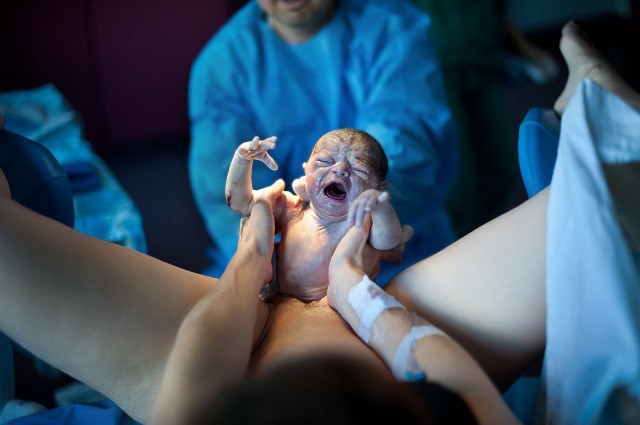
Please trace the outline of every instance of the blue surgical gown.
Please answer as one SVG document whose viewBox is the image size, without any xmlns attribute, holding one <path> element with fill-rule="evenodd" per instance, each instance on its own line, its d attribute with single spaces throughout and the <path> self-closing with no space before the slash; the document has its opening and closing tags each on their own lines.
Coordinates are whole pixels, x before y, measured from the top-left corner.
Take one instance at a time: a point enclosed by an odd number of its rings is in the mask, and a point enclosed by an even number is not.
<svg viewBox="0 0 640 425">
<path fill-rule="evenodd" d="M 453 242 L 452 228 L 443 206 L 443 200 L 455 176 L 455 145 L 453 123 L 446 101 L 440 66 L 429 36 L 429 18 L 406 1 L 346 0 L 338 2 L 336 13 L 330 22 L 308 41 L 301 44 L 287 44 L 271 29 L 257 3 L 250 1 L 207 43 L 193 64 L 189 90 L 189 111 L 191 122 L 190 178 L 197 205 L 216 246 L 214 256 L 221 271 L 236 250 L 240 216 L 226 205 L 224 190 L 230 160 L 239 144 L 255 137 L 278 136 L 277 148 L 270 152 L 280 167 L 275 173 L 259 162 L 253 165 L 253 188 L 265 187 L 281 177 L 288 184 L 303 174 L 302 163 L 306 161 L 316 140 L 331 129 L 351 127 L 366 131 L 379 140 L 389 159 L 388 181 L 393 204 L 403 224 L 410 224 L 416 232 L 404 251 L 402 269 Z M 384 264 L 378 283 L 384 284 L 399 268 Z"/>
</svg>

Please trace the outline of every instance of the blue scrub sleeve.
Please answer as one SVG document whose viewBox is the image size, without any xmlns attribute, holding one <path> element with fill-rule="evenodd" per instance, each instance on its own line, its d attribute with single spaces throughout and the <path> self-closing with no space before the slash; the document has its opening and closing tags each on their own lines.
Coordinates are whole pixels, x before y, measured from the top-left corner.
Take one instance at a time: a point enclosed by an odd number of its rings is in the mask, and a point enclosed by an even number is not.
<svg viewBox="0 0 640 425">
<path fill-rule="evenodd" d="M 377 59 L 368 71 L 367 90 L 357 125 L 371 134 L 380 141 L 389 159 L 389 189 L 393 196 L 392 201 L 403 223 L 417 223 L 422 216 L 432 214 L 434 208 L 442 210 L 444 199 L 456 175 L 454 127 L 444 89 L 442 74 L 435 50 L 428 37 L 428 22 L 424 25 L 415 25 L 409 30 L 398 29 L 377 54 Z"/>
</svg>

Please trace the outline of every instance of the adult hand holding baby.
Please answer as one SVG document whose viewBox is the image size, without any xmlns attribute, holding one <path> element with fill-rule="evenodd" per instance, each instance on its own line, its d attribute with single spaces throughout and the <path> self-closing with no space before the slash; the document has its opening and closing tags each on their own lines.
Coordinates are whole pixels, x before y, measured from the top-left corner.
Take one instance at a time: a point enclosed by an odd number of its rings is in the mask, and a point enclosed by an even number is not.
<svg viewBox="0 0 640 425">
<path fill-rule="evenodd" d="M 350 208 L 348 216 L 348 223 L 352 226 L 360 227 L 368 214 L 372 220 L 383 220 L 389 222 L 394 222 L 398 229 L 398 232 L 392 232 L 393 238 L 390 239 L 370 231 L 369 241 L 380 249 L 381 256 L 379 260 L 394 264 L 401 264 L 405 245 L 409 241 L 413 235 L 413 230 L 411 226 L 405 225 L 401 226 L 397 216 L 393 212 L 393 208 L 390 203 L 391 196 L 389 192 L 375 189 L 368 189 L 361 194 L 354 202 Z"/>
<path fill-rule="evenodd" d="M 341 276 L 346 276 L 353 270 L 359 270 L 373 279 L 377 277 L 380 271 L 380 261 L 384 261 L 396 264 L 402 263 L 402 255 L 406 242 L 410 240 L 413 235 L 413 228 L 408 225 L 403 225 L 401 229 L 400 243 L 395 248 L 383 251 L 373 248 L 370 244 L 366 243 L 369 237 L 372 224 L 371 214 L 367 212 L 363 218 L 361 227 L 352 226 L 338 245 L 331 259 L 329 270 L 329 287 L 331 287 L 332 278 L 337 280 Z"/>
<path fill-rule="evenodd" d="M 269 269 L 271 268 L 271 259 L 274 248 L 274 242 L 275 222 L 273 213 L 273 209 L 277 199 L 282 195 L 285 184 L 282 179 L 279 179 L 271 185 L 261 190 L 259 195 L 256 200 L 250 215 L 241 219 L 240 234 L 240 241 L 238 245 L 252 243 L 258 249 L 260 254 L 265 258 Z M 272 271 L 269 271 L 266 283 L 270 281 L 272 276 Z"/>
<path fill-rule="evenodd" d="M 329 268 L 329 283 L 327 294 L 329 305 L 341 313 L 348 322 L 350 318 L 343 315 L 351 313 L 351 309 L 346 306 L 349 291 L 355 282 L 359 282 L 365 273 L 373 279 L 377 274 L 370 274 L 364 264 L 370 265 L 374 260 L 379 265 L 381 251 L 376 250 L 367 244 L 370 230 L 372 223 L 371 214 L 367 213 L 364 218 L 361 227 L 352 226 L 339 243 L 330 261 Z"/>
</svg>

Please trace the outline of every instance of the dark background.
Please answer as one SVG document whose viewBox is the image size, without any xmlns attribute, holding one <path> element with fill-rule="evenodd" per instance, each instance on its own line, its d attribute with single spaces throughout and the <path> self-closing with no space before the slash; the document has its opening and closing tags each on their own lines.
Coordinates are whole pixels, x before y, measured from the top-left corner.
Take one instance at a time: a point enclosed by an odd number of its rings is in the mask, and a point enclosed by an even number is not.
<svg viewBox="0 0 640 425">
<path fill-rule="evenodd" d="M 142 146 L 160 145 L 165 139 L 188 136 L 187 96 L 188 78 L 192 61 L 206 42 L 246 0 L 110 0 L 24 0 L 4 3 L 0 14 L 0 91 L 29 89 L 52 82 L 85 120 L 85 136 L 101 155 Z M 626 19 L 610 15 L 615 8 L 606 5 L 625 1 L 621 0 L 557 0 L 557 13 L 530 6 L 541 0 L 509 0 L 510 9 L 515 16 L 521 15 L 525 31 L 535 39 L 543 38 L 543 43 L 556 52 L 560 28 L 567 14 L 574 14 L 586 24 L 612 22 L 598 30 L 596 39 L 615 40 L 621 57 L 627 44 L 631 47 L 637 45 L 640 23 L 638 16 L 638 0 L 630 0 L 632 18 Z M 582 9 L 589 10 L 588 16 L 579 16 Z M 532 19 L 531 10 L 540 15 Z"/>
<path fill-rule="evenodd" d="M 48 1 L 26 0 L 3 5 L 0 17 L 0 39 L 2 43 L 2 66 L 0 77 L 0 91 L 26 89 L 53 82 L 85 120 L 87 138 L 100 151 L 110 151 L 142 145 L 154 145 L 158 139 L 185 134 L 188 128 L 187 109 L 187 86 L 191 63 L 206 41 L 245 1 L 235 0 L 196 1 L 146 0 L 127 1 L 65 0 Z"/>
</svg>

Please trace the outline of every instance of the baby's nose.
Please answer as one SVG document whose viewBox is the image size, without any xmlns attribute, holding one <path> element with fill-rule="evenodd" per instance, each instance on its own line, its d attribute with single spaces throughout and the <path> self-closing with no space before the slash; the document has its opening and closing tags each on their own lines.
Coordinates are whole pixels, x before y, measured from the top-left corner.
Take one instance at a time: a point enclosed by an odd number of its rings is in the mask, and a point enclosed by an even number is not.
<svg viewBox="0 0 640 425">
<path fill-rule="evenodd" d="M 343 162 L 339 162 L 334 165 L 334 167 L 333 172 L 338 175 L 345 177 L 349 177 L 349 172 L 347 164 Z"/>
</svg>

